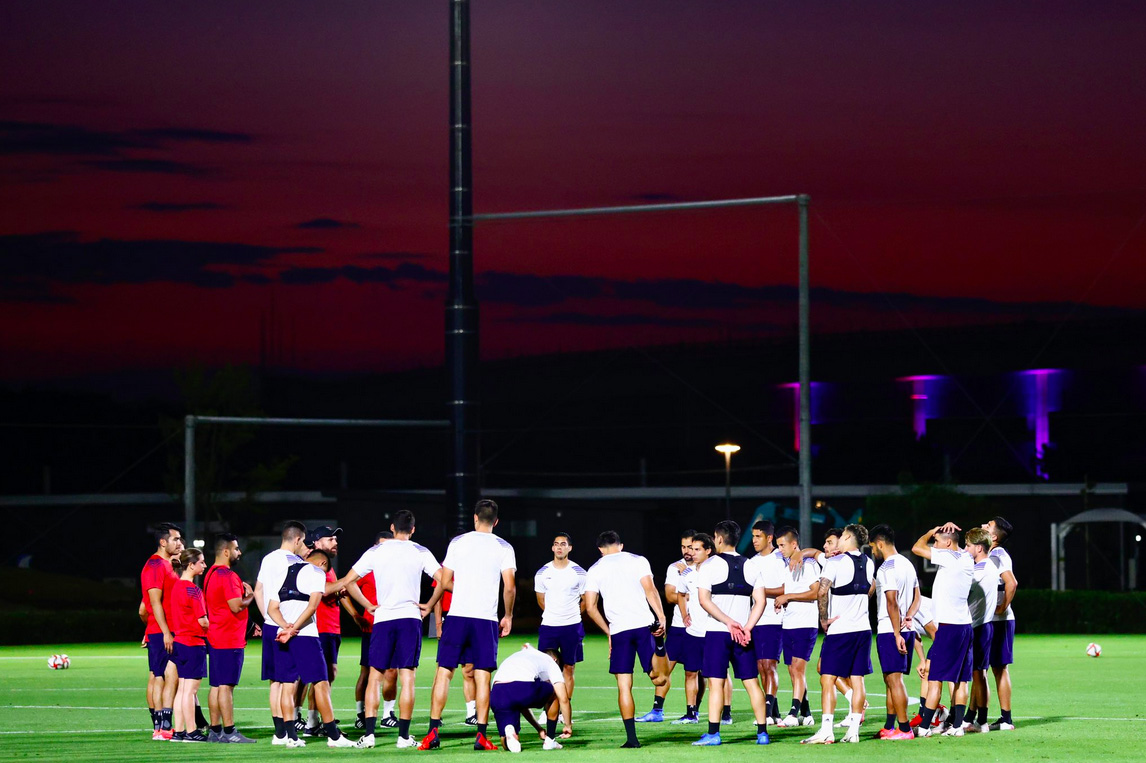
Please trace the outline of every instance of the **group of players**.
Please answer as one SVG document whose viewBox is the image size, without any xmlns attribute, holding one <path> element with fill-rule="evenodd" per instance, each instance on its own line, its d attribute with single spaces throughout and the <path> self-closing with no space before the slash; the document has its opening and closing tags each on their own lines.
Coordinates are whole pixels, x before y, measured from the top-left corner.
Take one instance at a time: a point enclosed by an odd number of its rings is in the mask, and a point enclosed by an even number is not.
<svg viewBox="0 0 1146 763">
<path fill-rule="evenodd" d="M 157 530 L 158 549 L 143 568 L 140 616 L 146 623 L 153 739 L 186 742 L 253 743 L 234 727 L 233 689 L 239 683 L 248 633 L 262 640 L 262 679 L 268 681 L 274 745 L 303 748 L 306 736 L 324 737 L 329 747 L 374 748 L 378 726 L 397 728 L 396 748 L 437 749 L 449 687 L 459 666 L 466 682 L 467 722 L 475 726 L 474 750 L 498 749 L 487 733 L 490 710 L 504 748 L 520 752 L 522 718 L 537 730 L 546 750 L 556 750 L 573 732 L 572 700 L 576 665 L 583 660 L 584 613 L 609 637 L 609 672 L 615 676 L 626 748 L 640 747 L 636 723 L 662 722 L 672 674 L 679 663 L 685 672 L 685 712 L 674 724 L 699 724 L 701 699 L 707 690 L 707 730 L 693 745 L 721 745 L 721 725 L 731 723 L 731 679 L 742 680 L 756 721 L 756 744 L 770 743 L 769 727 L 815 726 L 807 698 L 806 669 L 821 629 L 824 633 L 819 664 L 822 710 L 820 729 L 802 743 L 831 744 L 840 726 L 844 742 L 857 742 L 867 703 L 863 678 L 872 671 L 870 601 L 876 599 L 876 648 L 886 688 L 887 716 L 878 738 L 890 740 L 1014 729 L 1009 707 L 1014 618 L 1010 605 L 1017 585 L 1004 544 L 1012 528 L 1001 516 L 968 531 L 959 547 L 960 528 L 948 523 L 919 537 L 910 550 L 938 568 L 930 600 L 921 596 L 914 564 L 898 553 L 891 527 L 829 529 L 822 549 L 802 549 L 797 530 L 760 520 L 752 528 L 753 557 L 736 553 L 742 530 L 732 520 L 718 522 L 711 534 L 687 530 L 681 536 L 681 559 L 667 568 L 662 599 L 647 559 L 626 551 L 618 533 L 605 531 L 596 538 L 600 558 L 586 570 L 571 561 L 572 537 L 562 532 L 553 539 L 553 559 L 536 573 L 533 586 L 543 613 L 536 649 L 528 645 L 498 663 L 498 639 L 510 634 L 516 596 L 514 548 L 493 532 L 499 518 L 496 502 L 481 499 L 474 508 L 474 530 L 454 537 L 442 562 L 413 540 L 414 515 L 397 511 L 390 526 L 341 579 L 331 569 L 341 529 L 286 522 L 279 547 L 264 557 L 253 589 L 232 569 L 242 554 L 235 536 L 219 535 L 210 569 L 200 549 L 184 549 L 179 527 L 162 524 Z M 346 607 L 363 629 L 357 694 L 359 739 L 351 742 L 334 719 L 330 688 L 337 668 L 339 607 Z M 441 622 L 428 730 L 420 742 L 411 735 L 415 678 L 422 646 L 422 620 L 453 595 Z M 632 690 L 637 661 L 654 686 L 654 708 L 637 718 Z M 906 685 L 913 654 L 920 656 L 920 710 L 909 720 Z M 792 709 L 782 717 L 778 702 L 778 665 L 782 656 L 792 684 Z M 989 725 L 987 669 L 993 671 L 1002 716 Z M 201 679 L 209 678 L 209 720 L 203 717 L 197 700 Z M 843 692 L 850 711 L 838 725 L 834 722 L 837 691 Z M 434 580 L 430 600 L 421 603 L 422 575 Z M 262 614 L 262 627 L 247 624 L 252 602 Z M 952 712 L 939 703 L 947 682 Z M 921 643 L 925 634 L 934 641 L 925 657 Z M 662 602 L 674 606 L 670 624 Z M 544 710 L 543 726 L 532 713 Z"/>
</svg>

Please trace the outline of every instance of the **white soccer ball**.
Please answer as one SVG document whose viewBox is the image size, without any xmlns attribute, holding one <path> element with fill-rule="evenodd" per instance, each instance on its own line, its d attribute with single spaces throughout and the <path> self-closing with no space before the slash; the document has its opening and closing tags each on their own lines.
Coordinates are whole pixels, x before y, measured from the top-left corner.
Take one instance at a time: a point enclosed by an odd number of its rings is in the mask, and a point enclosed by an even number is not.
<svg viewBox="0 0 1146 763">
<path fill-rule="evenodd" d="M 1102 646 L 1096 643 L 1092 642 L 1087 645 L 1086 652 L 1089 656 L 1097 658 L 1101 656 L 1102 652 Z"/>
<path fill-rule="evenodd" d="M 66 654 L 53 654 L 48 660 L 48 665 L 50 669 L 57 670 L 68 669 L 70 666 L 70 660 Z"/>
</svg>

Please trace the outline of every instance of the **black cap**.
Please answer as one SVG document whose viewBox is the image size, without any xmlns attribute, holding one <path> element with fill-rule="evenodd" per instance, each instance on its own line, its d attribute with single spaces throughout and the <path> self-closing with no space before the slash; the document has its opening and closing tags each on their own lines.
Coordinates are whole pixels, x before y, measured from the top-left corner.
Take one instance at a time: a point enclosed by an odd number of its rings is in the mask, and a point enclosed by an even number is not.
<svg viewBox="0 0 1146 763">
<path fill-rule="evenodd" d="M 308 547 L 314 547 L 317 540 L 324 538 L 339 536 L 343 531 L 341 527 L 333 528 L 324 525 L 313 529 L 309 532 L 305 542 Z"/>
</svg>

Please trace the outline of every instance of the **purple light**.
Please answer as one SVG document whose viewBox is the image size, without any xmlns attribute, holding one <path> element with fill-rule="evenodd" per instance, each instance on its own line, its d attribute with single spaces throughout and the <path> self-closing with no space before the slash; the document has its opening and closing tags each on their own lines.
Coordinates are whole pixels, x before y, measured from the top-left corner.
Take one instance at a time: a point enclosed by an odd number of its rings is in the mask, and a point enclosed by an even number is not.
<svg viewBox="0 0 1146 763">
<path fill-rule="evenodd" d="M 911 384 L 910 398 L 912 402 L 913 424 L 913 430 L 918 441 L 926 435 L 927 419 L 937 417 L 938 399 L 937 392 L 938 384 L 944 377 L 936 375 L 914 375 L 898 378 L 897 381 Z"/>
<path fill-rule="evenodd" d="M 798 452 L 801 444 L 800 431 L 800 383 L 785 383 L 777 386 L 782 389 L 791 389 L 793 397 L 792 414 L 793 444 L 794 450 Z M 818 423 L 818 407 L 820 402 L 823 383 L 810 382 L 811 397 L 809 407 L 810 415 L 812 424 Z"/>
<path fill-rule="evenodd" d="M 1036 460 L 1036 473 L 1040 478 L 1050 479 L 1043 461 L 1047 454 L 1047 447 L 1050 443 L 1049 413 L 1053 410 L 1058 410 L 1059 384 L 1051 385 L 1051 379 L 1057 380 L 1062 371 L 1058 369 L 1034 369 L 1020 372 L 1020 376 L 1029 378 L 1033 383 L 1024 385 L 1028 424 L 1034 431 L 1034 448 Z"/>
</svg>

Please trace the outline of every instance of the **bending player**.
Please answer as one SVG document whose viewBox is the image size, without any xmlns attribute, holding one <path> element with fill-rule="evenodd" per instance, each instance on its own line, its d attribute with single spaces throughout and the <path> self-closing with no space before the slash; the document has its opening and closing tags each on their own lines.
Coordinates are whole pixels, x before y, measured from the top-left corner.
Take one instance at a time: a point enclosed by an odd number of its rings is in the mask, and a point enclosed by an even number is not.
<svg viewBox="0 0 1146 763">
<path fill-rule="evenodd" d="M 559 713 L 567 719 L 572 717 L 570 701 L 559 656 L 556 651 L 542 652 L 525 643 L 520 651 L 514 653 L 503 661 L 492 680 L 490 704 L 502 742 L 506 749 L 514 753 L 521 752 L 520 731 L 522 714 L 531 717 L 531 708 L 543 708 L 547 719 L 542 750 L 558 750 L 563 748 L 557 740 L 556 728 Z"/>
</svg>

